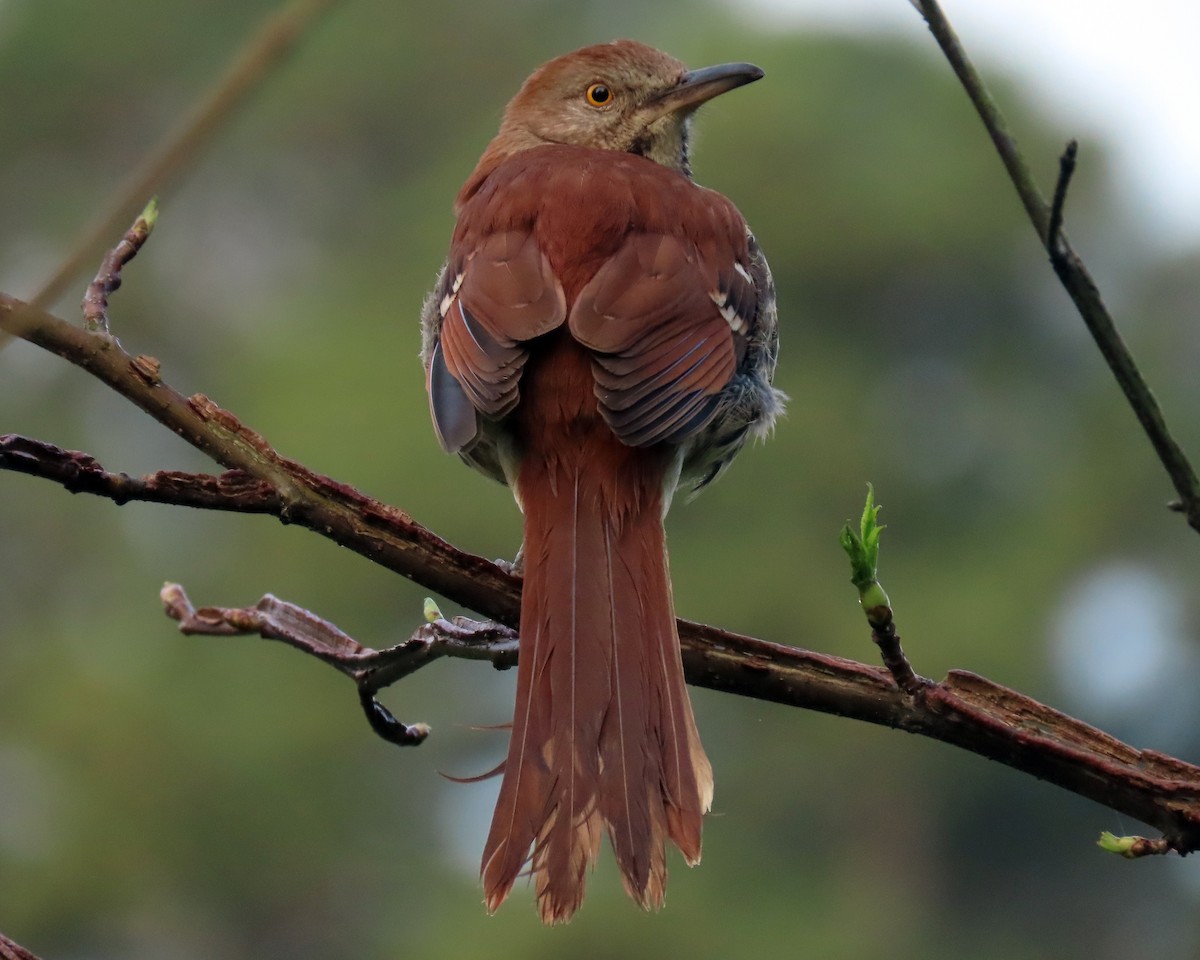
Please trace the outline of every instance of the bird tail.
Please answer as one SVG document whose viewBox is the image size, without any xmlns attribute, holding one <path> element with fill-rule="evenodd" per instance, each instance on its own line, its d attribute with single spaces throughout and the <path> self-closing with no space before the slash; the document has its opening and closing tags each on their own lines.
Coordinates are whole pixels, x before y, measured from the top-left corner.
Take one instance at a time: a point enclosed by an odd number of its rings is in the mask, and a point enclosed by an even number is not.
<svg viewBox="0 0 1200 960">
<path fill-rule="evenodd" d="M 499 907 L 526 864 L 531 864 L 539 911 L 544 923 L 567 922 L 582 902 L 587 869 L 596 860 L 602 831 L 608 832 L 628 894 L 646 910 L 662 905 L 666 882 L 665 839 L 673 840 L 690 866 L 700 860 L 702 819 L 712 800 L 712 772 L 697 733 L 683 675 L 665 550 L 663 468 L 625 455 L 629 450 L 610 440 L 620 463 L 605 471 L 614 454 L 580 449 L 524 458 L 516 485 L 525 511 L 524 576 L 516 708 L 500 794 L 483 855 L 482 876 L 489 912 Z"/>
</svg>

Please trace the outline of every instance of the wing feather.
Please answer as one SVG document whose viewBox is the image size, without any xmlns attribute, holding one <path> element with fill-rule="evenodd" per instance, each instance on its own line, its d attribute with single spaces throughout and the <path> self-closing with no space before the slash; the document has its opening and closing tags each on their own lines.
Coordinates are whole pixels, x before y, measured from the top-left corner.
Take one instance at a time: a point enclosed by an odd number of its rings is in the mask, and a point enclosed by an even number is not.
<svg viewBox="0 0 1200 960">
<path fill-rule="evenodd" d="M 679 443 L 705 426 L 718 410 L 720 395 L 736 374 L 738 361 L 744 350 L 744 339 L 735 327 L 754 302 L 754 285 L 743 280 L 733 250 L 702 249 L 683 237 L 662 233 L 633 232 L 579 294 L 567 321 L 573 336 L 592 351 L 597 400 L 606 422 L 623 442 L 638 447 L 663 442 Z M 718 268 L 708 265 L 713 258 L 722 260 Z"/>
<path fill-rule="evenodd" d="M 439 301 L 441 317 L 437 348 L 431 358 L 429 381 L 430 401 L 435 427 L 444 448 L 452 452 L 467 450 L 480 435 L 478 414 L 496 420 L 511 412 L 519 401 L 520 376 L 529 355 L 526 343 L 561 324 L 566 314 L 564 291 L 530 229 L 455 236 L 443 282 L 444 290 Z M 475 411 L 474 420 L 462 404 L 464 398 Z"/>
</svg>

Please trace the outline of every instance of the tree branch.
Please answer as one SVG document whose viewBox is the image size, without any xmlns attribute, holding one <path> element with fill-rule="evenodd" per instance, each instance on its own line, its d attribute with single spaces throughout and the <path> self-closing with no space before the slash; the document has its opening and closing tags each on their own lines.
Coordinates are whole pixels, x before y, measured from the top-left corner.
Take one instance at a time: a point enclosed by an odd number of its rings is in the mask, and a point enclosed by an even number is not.
<svg viewBox="0 0 1200 960">
<path fill-rule="evenodd" d="M 967 55 L 936 0 L 913 0 L 982 120 L 1059 279 L 1073 301 L 1172 482 L 1180 500 L 1171 507 L 1185 514 L 1189 525 L 1200 533 L 1200 478 L 1169 430 L 1161 409 L 1123 340 L 1090 274 L 1060 228 L 1068 183 L 1074 168 L 1075 150 L 1072 141 L 1061 165 L 1054 207 L 1048 207 L 999 109 Z"/>
<path fill-rule="evenodd" d="M 924 679 L 913 696 L 901 692 L 885 669 L 768 642 L 680 620 L 684 667 L 689 683 L 744 696 L 863 720 L 940 740 L 1033 775 L 1156 827 L 1163 835 L 1162 841 L 1143 841 L 1137 853 L 1174 851 L 1185 854 L 1200 847 L 1200 768 L 1152 751 L 1137 750 L 1098 730 L 1012 690 L 965 671 L 953 671 L 941 682 Z M 449 622 L 438 617 L 420 627 L 408 641 L 382 651 L 362 646 L 331 624 L 301 608 L 268 595 L 251 608 L 193 607 L 182 587 L 168 583 L 161 592 L 165 608 L 187 634 L 222 636 L 253 634 L 282 641 L 334 667 L 354 680 L 371 718 L 369 698 L 380 689 L 445 656 L 486 659 L 502 669 L 514 665 L 518 648 L 511 629 L 459 618 Z M 398 740 L 406 745 L 423 740 L 429 729 L 425 724 L 404 725 L 390 719 L 406 731 L 419 731 L 419 739 Z"/>
<path fill-rule="evenodd" d="M 57 482 L 71 493 L 87 493 L 110 499 L 119 505 L 132 501 L 139 501 L 226 511 L 280 515 L 281 502 L 272 486 L 241 471 L 231 470 L 218 476 L 171 471 L 160 471 L 141 477 L 106 471 L 91 455 L 78 451 L 67 451 L 51 444 L 21 436 L 0 434 L 0 469 L 6 469 Z"/>
<path fill-rule="evenodd" d="M 0 960 L 39 960 L 36 956 L 2 934 L 0 934 Z"/>
<path fill-rule="evenodd" d="M 903 660 L 895 634 L 869 618 L 877 641 L 903 689 L 886 669 L 679 621 L 684 670 L 690 683 L 736 694 L 836 714 L 922 734 L 999 761 L 1052 782 L 1158 828 L 1169 848 L 1184 854 L 1200 846 L 1200 769 L 1154 752 L 1136 750 L 1095 729 L 1006 688 L 960 670 L 938 683 L 916 675 Z M 310 529 L 511 629 L 519 620 L 520 580 L 496 564 L 457 550 L 397 510 L 277 453 L 266 440 L 201 394 L 186 399 L 163 381 L 157 359 L 128 354 L 100 323 L 83 330 L 32 306 L 0 293 L 0 326 L 82 367 L 234 473 L 231 481 L 163 473 L 136 481 L 105 472 L 90 456 L 11 436 L 0 447 L 0 466 L 79 486 L 121 502 L 134 494 L 176 497 L 189 505 L 267 513 Z M 372 698 L 375 691 L 440 656 L 512 656 L 511 635 L 490 624 L 463 629 L 499 638 L 502 649 L 478 643 L 434 646 L 429 637 L 386 655 L 368 650 L 316 616 L 268 597 L 256 608 L 192 610 L 181 590 L 178 602 L 167 606 L 191 632 L 252 632 L 291 643 L 354 676 L 364 708 L 377 732 L 399 743 L 418 743 L 428 731 L 396 721 Z"/>
<path fill-rule="evenodd" d="M 0 292 L 0 328 L 28 340 L 86 370 L 227 469 L 267 485 L 276 499 L 263 495 L 261 510 L 319 533 L 404 576 L 504 623 L 516 623 L 520 596 L 510 575 L 485 559 L 460 552 L 401 512 L 277 453 L 259 434 L 255 433 L 203 395 L 184 397 L 163 381 L 156 358 L 129 355 L 111 335 L 84 330 Z M 30 465 L 29 456 L 0 463 L 10 469 Z M 225 498 L 223 509 L 240 509 Z"/>
</svg>

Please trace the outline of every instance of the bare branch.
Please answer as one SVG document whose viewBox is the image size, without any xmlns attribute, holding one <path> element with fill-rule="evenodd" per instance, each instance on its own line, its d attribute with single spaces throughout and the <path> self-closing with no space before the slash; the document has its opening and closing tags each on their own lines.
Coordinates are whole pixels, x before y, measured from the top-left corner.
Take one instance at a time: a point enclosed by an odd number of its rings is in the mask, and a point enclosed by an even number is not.
<svg viewBox="0 0 1200 960">
<path fill-rule="evenodd" d="M 417 629 L 407 642 L 380 651 L 362 646 L 331 623 L 306 610 L 267 594 L 254 607 L 232 608 L 194 608 L 181 585 L 167 583 L 159 594 L 168 617 L 179 621 L 182 634 L 220 636 L 256 634 L 264 638 L 280 640 L 338 669 L 356 682 L 360 703 L 371 726 L 381 737 L 402 746 L 420 745 L 431 731 L 427 724 L 402 724 L 373 697 L 376 692 L 443 656 L 490 660 L 497 668 L 505 669 L 516 664 L 517 644 L 515 632 L 499 624 L 456 618 L 450 622 L 439 617 Z"/>
<path fill-rule="evenodd" d="M 955 745 L 1033 775 L 1154 826 L 1163 832 L 1160 848 L 1186 854 L 1200 847 L 1200 768 L 1155 752 L 1138 750 L 1034 700 L 966 671 L 953 671 L 940 683 L 922 679 L 911 694 L 899 690 L 886 670 L 680 620 L 684 668 L 689 683 L 736 694 L 858 719 L 915 733 Z M 168 615 L 180 621 L 183 632 L 210 635 L 254 634 L 282 641 L 325 662 L 355 680 L 373 728 L 372 694 L 442 656 L 487 660 L 503 668 L 516 663 L 518 645 L 511 629 L 458 617 L 452 622 L 439 619 L 421 626 L 408 641 L 383 651 L 364 647 L 318 616 L 268 595 L 250 608 L 192 607 L 181 587 L 168 583 L 162 595 Z M 427 725 L 400 726 L 407 730 L 428 734 Z"/>
<path fill-rule="evenodd" d="M 1078 142 L 1072 138 L 1068 143 L 1060 160 L 1060 170 L 1053 198 L 1045 245 L 1053 252 L 1059 248 L 1066 198 L 1070 183 L 1076 168 Z"/>
<path fill-rule="evenodd" d="M 88 371 L 221 465 L 268 486 L 275 499 L 263 493 L 262 511 L 315 531 L 408 578 L 504 623 L 516 623 L 520 597 L 513 577 L 487 560 L 458 551 L 401 512 L 277 453 L 261 436 L 201 394 L 186 398 L 163 381 L 155 359 L 130 356 L 112 336 L 88 332 L 0 292 L 0 327 L 44 348 Z M 0 461 L 0 467 L 16 468 L 14 464 Z"/>
<path fill-rule="evenodd" d="M 160 471 L 141 477 L 108 472 L 91 455 L 78 451 L 67 451 L 51 444 L 17 435 L 0 435 L 0 468 L 58 482 L 71 493 L 87 493 L 107 498 L 120 505 L 132 501 L 140 501 L 225 511 L 279 515 L 281 503 L 272 486 L 241 471 L 228 471 L 218 476 L 170 471 Z"/>
<path fill-rule="evenodd" d="M 954 671 L 910 697 L 897 689 L 888 671 L 831 656 L 766 642 L 680 621 L 685 670 L 689 683 L 898 728 L 949 743 L 1048 781 L 1158 828 L 1174 850 L 1184 854 L 1200 847 L 1200 768 L 1153 751 L 1137 750 L 1096 729 L 1010 689 L 966 671 Z"/>
<path fill-rule="evenodd" d="M 1179 496 L 1180 512 L 1184 513 L 1190 526 L 1200 533 L 1200 478 L 1167 427 L 1163 413 L 1124 342 L 1089 273 L 1061 230 L 1061 202 L 1058 206 L 1059 219 L 1052 224 L 1053 210 L 1046 204 L 997 105 L 975 69 L 936 0 L 913 0 L 980 116 L 1060 280 L 1078 310 L 1168 474 Z M 1069 173 L 1058 180 L 1063 200 Z M 1069 150 L 1073 166 L 1075 151 Z"/>
<path fill-rule="evenodd" d="M 1 934 L 0 935 L 0 960 L 40 960 L 35 955 Z"/>
</svg>

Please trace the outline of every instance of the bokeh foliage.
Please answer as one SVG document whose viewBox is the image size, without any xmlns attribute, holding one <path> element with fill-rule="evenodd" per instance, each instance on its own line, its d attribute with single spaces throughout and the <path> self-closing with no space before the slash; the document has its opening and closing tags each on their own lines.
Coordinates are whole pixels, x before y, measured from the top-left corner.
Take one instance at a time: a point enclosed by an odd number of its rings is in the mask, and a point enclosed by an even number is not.
<svg viewBox="0 0 1200 960">
<path fill-rule="evenodd" d="M 405 509 L 440 534 L 484 556 L 511 556 L 520 534 L 510 495 L 440 454 L 428 424 L 417 353 L 417 310 L 449 241 L 451 198 L 494 129 L 503 103 L 534 64 L 577 45 L 632 34 L 696 64 L 743 58 L 761 64 L 768 79 L 706 107 L 698 126 L 697 178 L 734 198 L 755 228 L 779 281 L 783 352 L 778 384 L 793 397 L 789 416 L 713 490 L 674 511 L 669 524 L 678 611 L 767 638 L 868 660 L 874 656 L 836 536 L 872 480 L 888 526 L 881 568 L 914 666 L 929 675 L 966 667 L 1048 700 L 1139 744 L 1199 758 L 1194 535 L 1161 507 L 1170 489 L 1049 270 L 980 126 L 931 44 L 800 35 L 729 8 L 648 0 L 585 6 L 552 0 L 379 4 L 346 0 L 231 124 L 182 187 L 164 196 L 157 232 L 113 299 L 113 327 L 128 348 L 160 357 L 169 383 L 212 396 L 289 455 Z M 421 590 L 310 534 L 266 520 L 73 497 L 43 482 L 0 473 L 0 929 L 48 958 L 262 958 L 800 956 L 928 958 L 1187 958 L 1200 949 L 1195 863 L 1128 863 L 1095 850 L 1098 831 L 1137 832 L 1138 825 L 983 760 L 895 732 L 697 690 L 698 719 L 719 780 L 702 869 L 674 868 L 668 909 L 643 918 L 603 862 L 579 919 L 566 930 L 541 930 L 524 891 L 489 920 L 474 875 L 495 785 L 457 786 L 436 775 L 484 770 L 503 752 L 503 735 L 467 729 L 507 718 L 513 678 L 472 663 L 438 663 L 387 695 L 398 715 L 434 725 L 427 745 L 403 753 L 371 736 L 348 684 L 328 669 L 265 642 L 179 638 L 156 604 L 162 580 L 180 580 L 199 603 L 248 604 L 267 591 L 313 608 L 374 647 L 402 638 L 421 618 Z M 272 2 L 0 0 L 0 289 L 31 294 L 82 221 L 201 91 Z M 1170 261 L 1112 254 L 1112 239 L 1146 231 L 1107 206 L 1102 147 L 1089 143 L 1071 201 L 1101 256 L 1100 279 L 1185 445 L 1197 451 L 1197 253 Z M 0 355 L 0 427 L 90 452 L 113 470 L 210 469 L 202 457 L 67 364 L 18 343 Z M 1159 663 L 1140 696 L 1089 696 L 1100 653 L 1069 645 L 1076 598 L 1098 571 L 1132 571 L 1158 585 L 1174 647 L 1128 633 L 1112 669 Z M 1032 160 L 1052 178 L 1062 132 L 1001 77 L 994 81 Z M 1103 624 L 1133 605 L 1118 588 L 1085 594 Z"/>
</svg>

